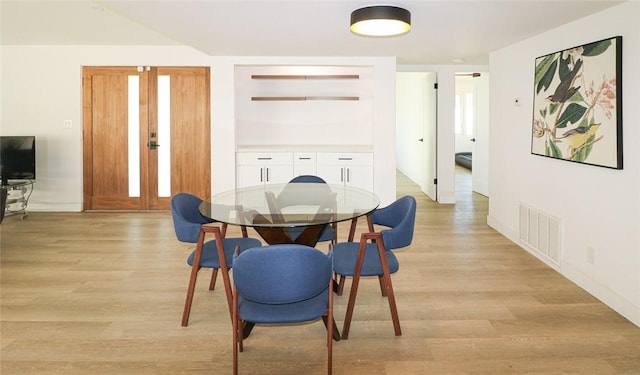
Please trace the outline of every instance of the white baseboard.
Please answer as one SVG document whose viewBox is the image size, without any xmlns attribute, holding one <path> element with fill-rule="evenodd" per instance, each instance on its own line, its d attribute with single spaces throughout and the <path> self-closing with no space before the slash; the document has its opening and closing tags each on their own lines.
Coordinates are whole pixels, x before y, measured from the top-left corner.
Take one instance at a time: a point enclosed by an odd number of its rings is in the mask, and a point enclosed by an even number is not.
<svg viewBox="0 0 640 375">
<path fill-rule="evenodd" d="M 29 202 L 27 209 L 27 212 L 82 212 L 82 204 L 77 202 L 69 202 L 43 203 L 39 202 L 37 203 L 33 203 Z"/>
</svg>

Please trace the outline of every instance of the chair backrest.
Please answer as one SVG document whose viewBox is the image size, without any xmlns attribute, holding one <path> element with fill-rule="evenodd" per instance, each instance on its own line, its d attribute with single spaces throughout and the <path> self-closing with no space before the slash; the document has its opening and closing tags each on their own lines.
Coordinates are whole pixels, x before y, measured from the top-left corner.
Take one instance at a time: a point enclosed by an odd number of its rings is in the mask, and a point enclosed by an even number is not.
<svg viewBox="0 0 640 375">
<path fill-rule="evenodd" d="M 328 288 L 329 282 L 332 276 L 332 261 L 330 256 L 314 248 L 304 245 L 286 244 L 247 249 L 234 256 L 233 265 L 233 277 L 237 292 L 244 298 L 260 304 L 285 304 L 299 302 L 317 296 Z"/>
<path fill-rule="evenodd" d="M 326 188 L 322 187 L 318 194 L 326 194 L 328 205 L 333 197 L 331 189 L 325 180 L 317 176 L 311 175 L 301 175 L 291 179 L 284 188 L 278 195 L 276 199 L 276 202 L 279 207 L 284 207 L 296 205 L 303 205 L 317 203 L 318 201 L 318 196 L 310 197 L 307 189 L 296 189 L 296 185 L 299 183 L 308 183 L 323 184 Z"/>
<path fill-rule="evenodd" d="M 412 241 L 414 231 L 416 211 L 416 199 L 412 196 L 404 196 L 387 206 L 376 210 L 369 216 L 374 224 L 385 226 L 389 228 L 381 231 L 384 244 L 387 250 L 396 249 L 408 246 Z"/>
<path fill-rule="evenodd" d="M 200 198 L 188 193 L 178 193 L 171 198 L 171 209 L 175 233 L 179 241 L 193 243 L 197 242 L 201 225 L 211 221 L 201 215 L 199 209 L 199 205 L 203 202 Z"/>
<path fill-rule="evenodd" d="M 326 181 L 320 177 L 313 175 L 299 175 L 290 180 L 289 183 L 326 183 Z"/>
</svg>

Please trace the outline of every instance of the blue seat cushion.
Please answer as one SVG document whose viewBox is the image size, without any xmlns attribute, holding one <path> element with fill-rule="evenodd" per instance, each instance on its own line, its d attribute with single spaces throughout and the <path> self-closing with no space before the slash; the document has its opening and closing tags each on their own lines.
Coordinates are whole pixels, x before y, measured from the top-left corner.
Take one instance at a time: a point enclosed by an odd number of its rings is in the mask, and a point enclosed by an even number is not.
<svg viewBox="0 0 640 375">
<path fill-rule="evenodd" d="M 240 237 L 241 238 L 227 238 L 223 239 L 224 248 L 227 265 L 230 269 L 232 266 L 233 256 L 236 246 L 240 246 L 240 250 L 256 247 L 261 247 L 262 243 L 257 239 Z M 218 257 L 216 240 L 206 241 L 203 247 L 202 255 L 200 261 L 200 268 L 220 268 L 220 262 Z M 187 262 L 189 266 L 193 265 L 195 254 L 195 249 L 188 257 Z"/>
<path fill-rule="evenodd" d="M 273 304 L 257 303 L 239 296 L 238 305 L 238 310 L 241 317 L 246 321 L 261 324 L 284 323 L 293 323 L 309 321 L 320 317 L 327 311 L 327 305 L 329 289 L 327 283 L 327 289 L 312 298 L 293 303 Z"/>
<path fill-rule="evenodd" d="M 333 245 L 333 268 L 335 273 L 344 276 L 353 276 L 359 248 L 360 242 L 346 242 Z M 379 276 L 383 275 L 382 267 L 380 261 L 377 244 L 367 242 L 365 250 L 365 255 L 361 272 L 361 276 Z M 398 271 L 399 267 L 399 263 L 394 253 L 390 251 L 385 251 L 390 273 L 394 273 Z"/>
</svg>

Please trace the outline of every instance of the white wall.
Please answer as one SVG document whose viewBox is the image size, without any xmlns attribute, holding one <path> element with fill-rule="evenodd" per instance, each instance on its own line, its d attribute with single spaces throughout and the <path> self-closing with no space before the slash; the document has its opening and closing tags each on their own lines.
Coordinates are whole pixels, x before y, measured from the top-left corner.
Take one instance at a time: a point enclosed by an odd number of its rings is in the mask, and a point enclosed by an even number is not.
<svg viewBox="0 0 640 375">
<path fill-rule="evenodd" d="M 36 135 L 36 168 L 37 176 L 33 194 L 29 202 L 29 211 L 80 211 L 82 207 L 82 66 L 151 66 L 163 66 L 180 65 L 209 66 L 209 57 L 190 48 L 184 47 L 155 47 L 133 46 L 122 47 L 102 46 L 10 46 L 2 45 L 2 83 L 1 124 L 0 135 Z M 63 120 L 72 120 L 72 129 L 63 129 Z"/>
<path fill-rule="evenodd" d="M 491 94 L 491 116 L 490 191 L 489 224 L 518 244 L 518 205 L 523 203 L 560 219 L 563 224 L 562 253 L 558 271 L 588 291 L 636 324 L 640 326 L 640 151 L 640 129 L 637 125 L 640 118 L 640 74 L 636 66 L 640 58 L 640 28 L 638 21 L 640 2 L 628 2 L 494 52 L 490 54 Z M 618 78 L 623 87 L 623 130 L 624 170 L 615 170 L 530 155 L 533 97 L 534 61 L 536 57 L 575 46 L 615 36 L 623 35 L 623 66 L 622 79 Z M 593 249 L 595 256 L 592 265 L 588 260 L 588 249 Z M 522 98 L 522 106 L 513 105 L 514 98 Z"/>
<path fill-rule="evenodd" d="M 373 147 L 375 154 L 374 184 L 383 204 L 395 200 L 395 101 L 395 58 L 291 58 L 211 57 L 188 47 L 178 46 L 18 46 L 2 45 L 0 51 L 0 72 L 1 92 L 0 135 L 35 135 L 37 151 L 37 180 L 29 205 L 30 211 L 82 211 L 82 66 L 211 66 L 212 184 L 212 193 L 232 188 L 235 181 L 234 86 L 234 65 L 239 64 L 313 64 L 370 65 L 374 67 L 374 130 Z M 72 120 L 72 129 L 63 129 L 63 120 Z"/>
</svg>

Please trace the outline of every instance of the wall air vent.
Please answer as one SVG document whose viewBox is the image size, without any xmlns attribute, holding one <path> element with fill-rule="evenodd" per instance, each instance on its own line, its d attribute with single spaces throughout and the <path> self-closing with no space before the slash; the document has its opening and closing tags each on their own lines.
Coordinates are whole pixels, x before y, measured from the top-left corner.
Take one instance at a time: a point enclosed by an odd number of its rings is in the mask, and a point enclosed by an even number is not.
<svg viewBox="0 0 640 375">
<path fill-rule="evenodd" d="M 562 224 L 561 220 L 541 211 L 521 203 L 519 204 L 519 239 L 523 245 L 530 250 L 557 265 L 560 265 L 561 254 Z"/>
</svg>

